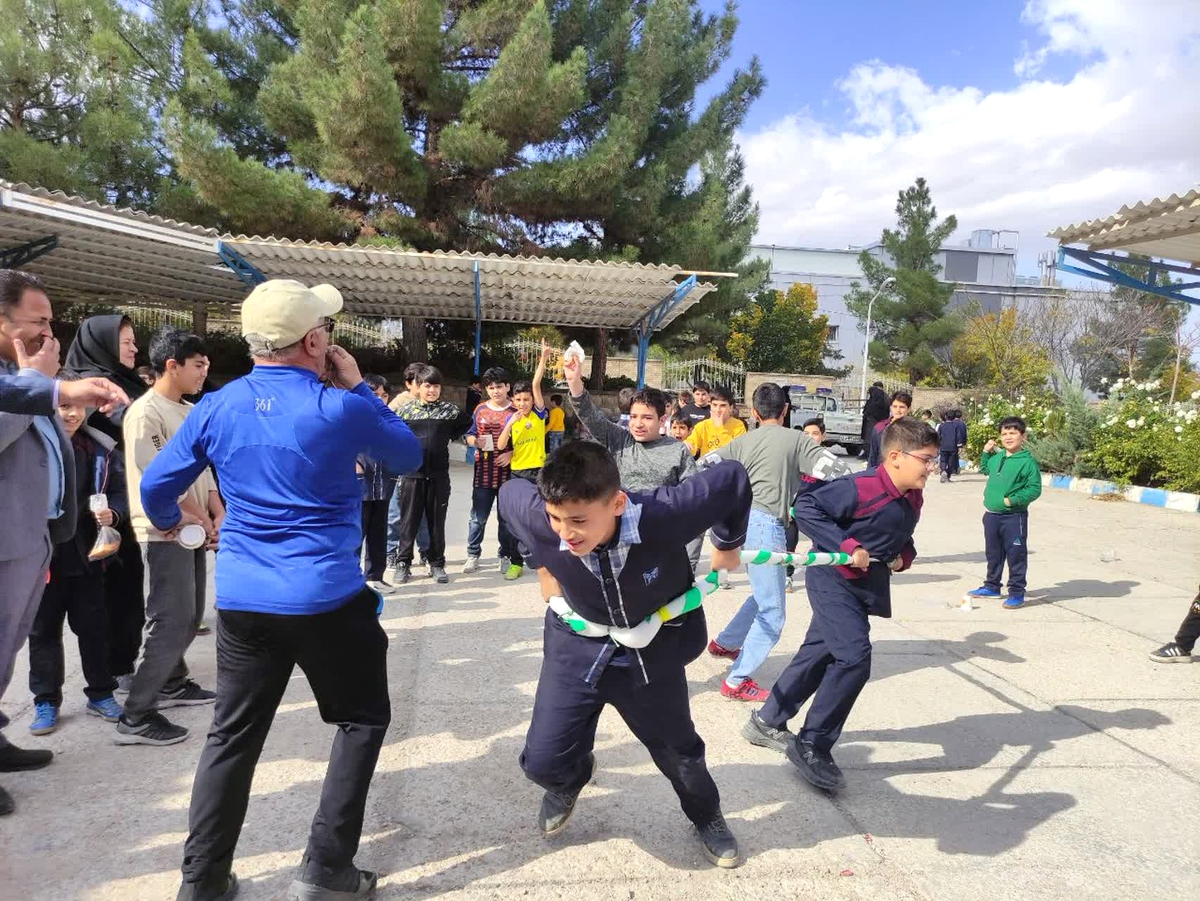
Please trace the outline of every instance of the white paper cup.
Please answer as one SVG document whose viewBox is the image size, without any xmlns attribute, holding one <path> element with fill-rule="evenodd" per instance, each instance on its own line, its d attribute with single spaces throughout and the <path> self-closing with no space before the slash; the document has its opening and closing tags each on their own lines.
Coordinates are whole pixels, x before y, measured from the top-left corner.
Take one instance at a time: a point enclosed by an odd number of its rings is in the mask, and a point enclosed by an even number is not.
<svg viewBox="0 0 1200 901">
<path fill-rule="evenodd" d="M 203 547 L 207 540 L 207 534 L 205 530 L 201 525 L 195 524 L 190 524 L 183 527 L 180 531 L 177 537 L 177 543 L 183 547 L 190 550 L 195 550 Z"/>
</svg>

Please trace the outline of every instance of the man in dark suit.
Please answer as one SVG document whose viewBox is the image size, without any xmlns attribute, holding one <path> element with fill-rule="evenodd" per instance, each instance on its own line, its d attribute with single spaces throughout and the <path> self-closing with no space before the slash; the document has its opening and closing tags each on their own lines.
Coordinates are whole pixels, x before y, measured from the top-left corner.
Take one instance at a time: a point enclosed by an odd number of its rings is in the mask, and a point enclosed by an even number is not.
<svg viewBox="0 0 1200 901">
<path fill-rule="evenodd" d="M 53 545 L 73 537 L 76 524 L 75 469 L 71 444 L 58 419 L 51 416 L 0 412 L 0 697 L 8 687 L 17 654 L 28 635 L 43 592 Z M 4 392 L 16 405 L 27 403 L 44 410 L 48 386 L 53 405 L 58 358 L 51 330 L 52 309 L 42 284 L 35 276 L 15 270 L 0 270 L 0 369 L 27 382 L 18 382 L 18 393 Z M 52 760 L 51 751 L 29 751 L 14 747 L 0 732 L 0 773 L 42 768 Z M 0 815 L 11 813 L 15 806 L 10 795 L 0 787 Z M 9 722 L 0 711 L 0 730 Z"/>
</svg>

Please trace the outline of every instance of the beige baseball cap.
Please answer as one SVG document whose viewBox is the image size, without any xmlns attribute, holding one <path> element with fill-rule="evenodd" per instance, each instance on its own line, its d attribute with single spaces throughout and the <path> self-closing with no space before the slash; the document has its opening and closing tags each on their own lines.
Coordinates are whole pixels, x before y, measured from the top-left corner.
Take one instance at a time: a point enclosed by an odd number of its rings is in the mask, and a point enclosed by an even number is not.
<svg viewBox="0 0 1200 901">
<path fill-rule="evenodd" d="M 310 331 L 342 310 L 343 300 L 340 291 L 331 285 L 323 284 L 310 288 L 295 280 L 272 279 L 258 284 L 243 302 L 241 308 L 241 330 L 243 336 L 254 334 L 266 338 L 277 350 L 299 341 Z"/>
</svg>

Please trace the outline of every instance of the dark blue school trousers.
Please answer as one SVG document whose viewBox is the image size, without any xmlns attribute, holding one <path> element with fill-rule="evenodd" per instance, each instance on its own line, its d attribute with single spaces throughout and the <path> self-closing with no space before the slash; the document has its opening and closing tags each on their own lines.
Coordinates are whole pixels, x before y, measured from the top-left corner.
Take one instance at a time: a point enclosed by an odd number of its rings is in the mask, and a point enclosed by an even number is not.
<svg viewBox="0 0 1200 901">
<path fill-rule="evenodd" d="M 999 592 L 1002 586 L 1004 567 L 1007 562 L 1009 570 L 1008 596 L 1021 596 L 1025 594 L 1028 563 L 1028 510 L 1003 514 L 985 512 L 983 519 L 987 568 L 986 587 Z"/>
<path fill-rule="evenodd" d="M 858 590 L 833 568 L 811 567 L 805 570 L 806 588 L 812 612 L 810 626 L 800 649 L 777 680 L 760 712 L 761 720 L 774 728 L 783 729 L 811 697 L 812 702 L 798 736 L 799 740 L 812 742 L 819 751 L 829 751 L 838 739 L 855 701 L 870 678 L 872 653 L 867 605 Z"/>
</svg>

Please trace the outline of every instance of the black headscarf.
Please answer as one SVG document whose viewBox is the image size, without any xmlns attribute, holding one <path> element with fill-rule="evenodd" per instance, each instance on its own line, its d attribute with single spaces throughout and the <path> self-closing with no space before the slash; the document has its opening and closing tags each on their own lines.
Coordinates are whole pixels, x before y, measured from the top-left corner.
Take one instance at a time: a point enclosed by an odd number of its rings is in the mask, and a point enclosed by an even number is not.
<svg viewBox="0 0 1200 901">
<path fill-rule="evenodd" d="M 119 355 L 119 339 L 122 326 L 131 323 L 127 317 L 120 314 L 92 316 L 82 322 L 68 350 L 63 368 L 65 373 L 77 377 L 100 377 L 109 379 L 123 389 L 132 401 L 149 390 L 135 370 L 122 364 Z M 115 437 L 120 440 L 120 425 L 126 408 L 122 405 L 107 415 L 107 420 L 117 427 Z M 111 432 L 103 424 L 89 420 L 90 424 L 96 425 L 106 432 Z M 91 418 L 101 420 L 100 413 Z"/>
</svg>

